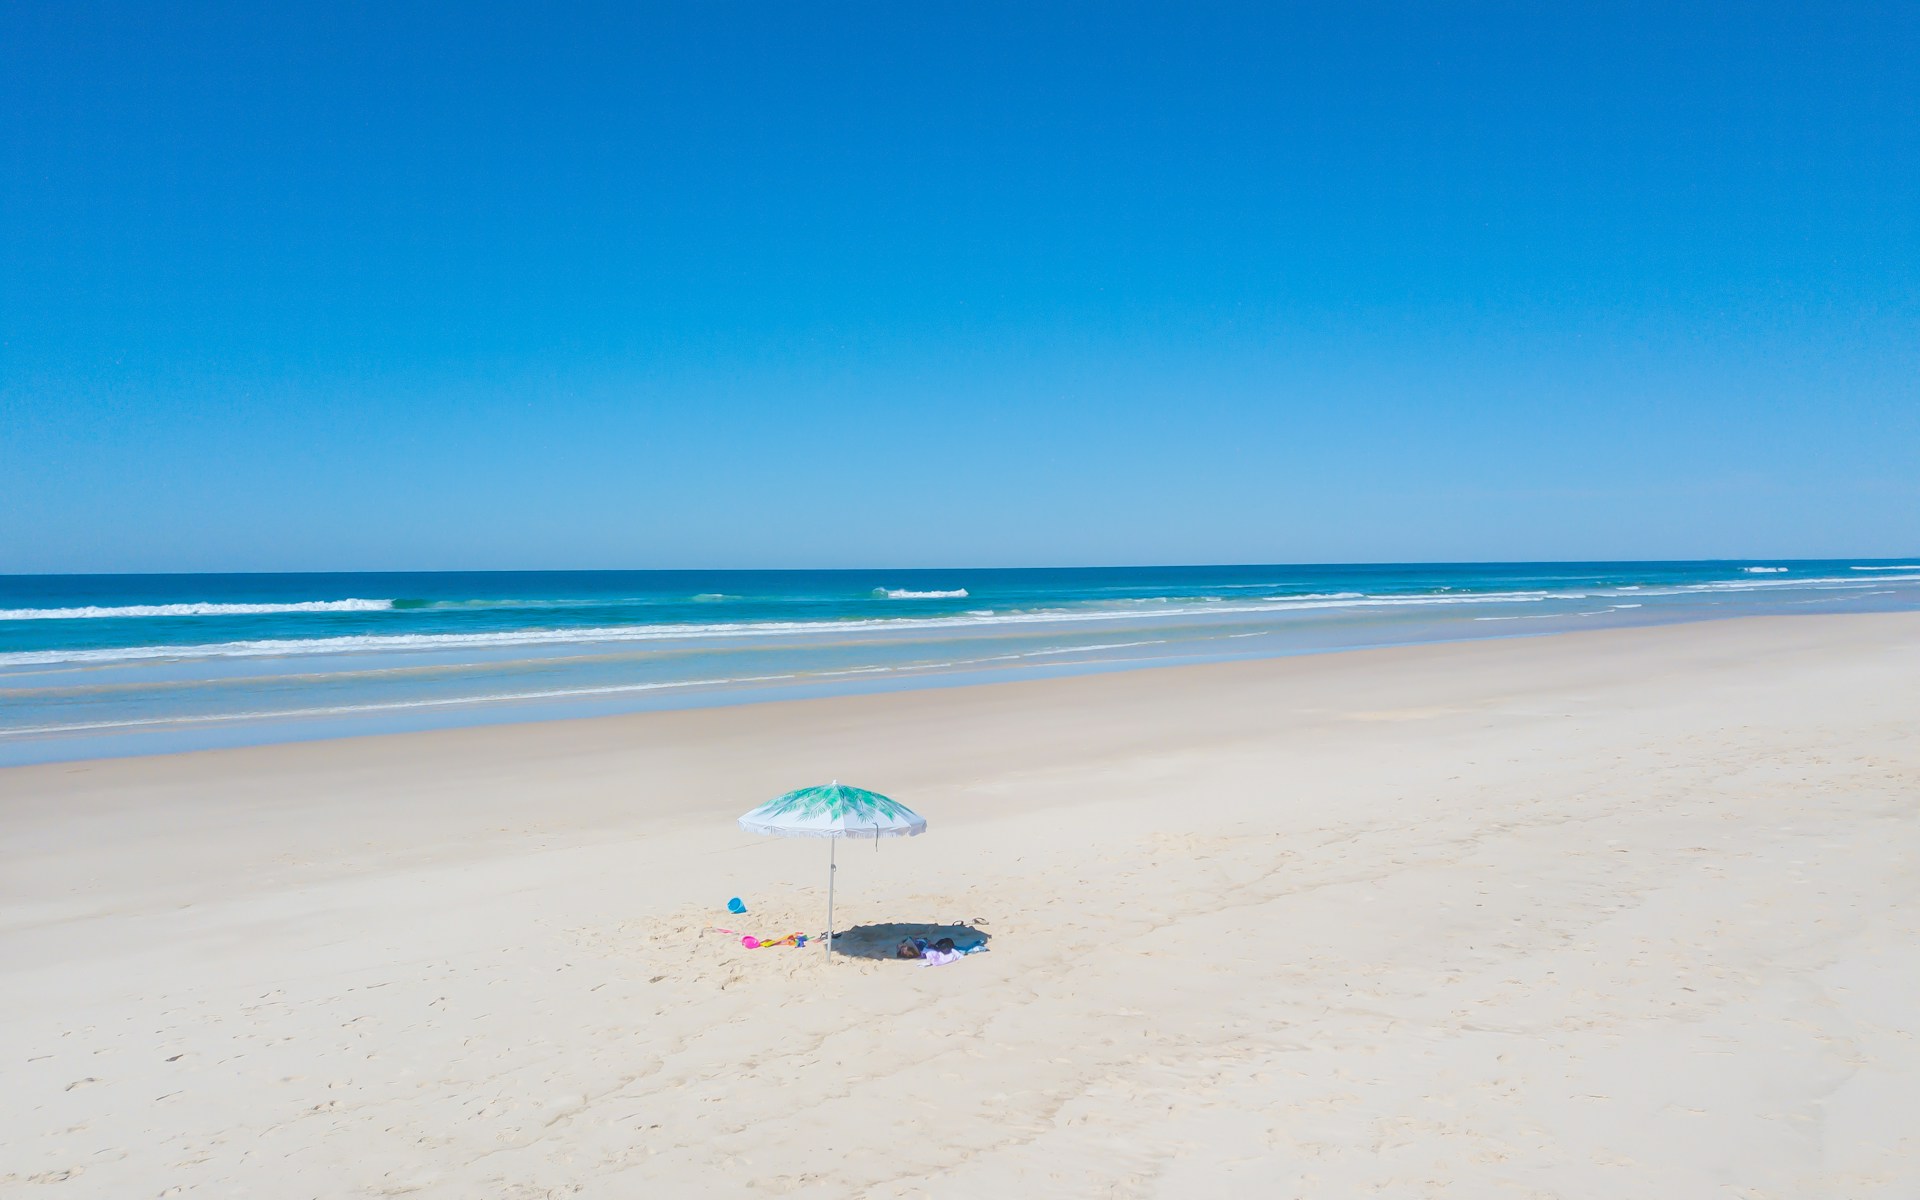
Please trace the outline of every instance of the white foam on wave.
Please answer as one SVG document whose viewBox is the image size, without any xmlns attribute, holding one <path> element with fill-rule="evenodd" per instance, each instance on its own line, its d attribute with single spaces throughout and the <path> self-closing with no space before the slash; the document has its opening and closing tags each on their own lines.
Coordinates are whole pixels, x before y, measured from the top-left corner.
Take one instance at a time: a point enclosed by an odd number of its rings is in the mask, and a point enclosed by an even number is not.
<svg viewBox="0 0 1920 1200">
<path fill-rule="evenodd" d="M 1908 564 L 1904 565 L 1875 565 L 1863 566 L 1857 565 L 1849 568 L 1855 571 L 1920 571 L 1920 564 Z"/>
<path fill-rule="evenodd" d="M 432 599 L 396 601 L 392 604 L 397 609 L 425 613 L 473 610 L 519 610 L 572 609 L 594 607 L 611 607 L 645 602 L 641 599 L 617 597 L 583 598 L 551 597 L 547 598 L 509 597 L 503 598 Z"/>
<path fill-rule="evenodd" d="M 1700 584 L 1562 592 L 1535 590 L 1488 593 L 1463 592 L 1371 595 L 1343 593 L 1243 601 L 1226 605 L 1195 603 L 1154 608 L 1051 609 L 995 612 L 988 610 L 953 615 L 832 620 L 693 623 L 438 634 L 380 634 L 91 649 L 62 649 L 0 653 L 0 668 L 59 664 L 103 664 L 152 660 L 300 656 L 322 654 L 454 651 L 511 647 L 609 644 L 1027 625 L 1069 625 L 1095 621 L 1130 621 L 1336 609 L 1409 608 L 1521 604 L 1608 597 L 1632 589 L 1636 598 L 1794 588 L 1848 590 L 1898 582 L 1920 582 L 1920 574 L 1901 576 L 1733 580 Z"/>
<path fill-rule="evenodd" d="M 1749 566 L 1741 568 L 1744 573 L 1755 574 L 1762 574 L 1785 573 L 1789 572 L 1790 568 L 1782 566 Z"/>
<path fill-rule="evenodd" d="M 1034 610 L 998 613 L 992 616 L 958 615 L 840 620 L 688 623 L 563 629 L 535 629 L 478 633 L 345 635 L 333 637 L 267 639 L 191 645 L 164 645 L 0 653 L 0 668 L 67 663 L 109 663 L 154 660 L 481 649 L 504 647 L 715 639 L 877 631 L 900 631 L 1023 624 L 1073 624 L 1091 621 L 1134 620 L 1221 614 L 1220 606 L 1187 605 L 1156 609 Z M 1531 592 L 1365 597 L 1316 600 L 1292 598 L 1234 604 L 1226 611 L 1249 614 L 1351 607 L 1392 607 L 1486 603 L 1532 603 L 1552 597 L 1552 592 Z"/>
<path fill-rule="evenodd" d="M 1653 585 L 1637 589 L 1648 596 L 1741 592 L 1780 589 L 1815 589 L 1826 588 L 1855 589 L 1891 582 L 1920 582 L 1920 573 L 1885 577 L 1868 580 L 1857 577 L 1822 576 L 1803 576 L 1792 579 L 1776 578 L 1756 578 L 1715 581 L 1691 584 Z M 1611 591 L 1626 591 L 1631 589 L 1616 588 Z"/>
<path fill-rule="evenodd" d="M 395 602 L 390 599 L 345 599 L 341 600 L 276 603 L 186 603 L 153 605 L 91 606 L 53 608 L 0 609 L 0 621 L 212 616 L 307 613 L 312 612 L 367 612 L 392 610 Z"/>
<path fill-rule="evenodd" d="M 969 594 L 966 588 L 947 590 L 919 590 L 876 588 L 872 593 L 873 597 L 895 600 L 910 599 L 959 599 L 968 598 Z"/>
</svg>

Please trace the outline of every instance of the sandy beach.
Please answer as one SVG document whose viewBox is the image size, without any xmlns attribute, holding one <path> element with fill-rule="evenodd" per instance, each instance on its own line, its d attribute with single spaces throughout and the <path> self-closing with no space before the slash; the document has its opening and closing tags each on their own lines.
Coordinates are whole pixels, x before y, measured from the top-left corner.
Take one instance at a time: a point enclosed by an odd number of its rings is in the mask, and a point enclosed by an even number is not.
<svg viewBox="0 0 1920 1200">
<path fill-rule="evenodd" d="M 1909 1197 L 1920 1181 L 1920 615 L 1753 619 L 0 770 L 0 1195 L 52 1197 L 1202 1196 Z M 930 819 L 928 837 L 840 847 L 838 927 L 961 924 L 990 936 L 989 951 L 946 967 L 743 947 L 712 925 L 765 935 L 819 931 L 826 845 L 748 837 L 733 818 L 781 790 L 834 777 L 895 795 Z"/>
</svg>

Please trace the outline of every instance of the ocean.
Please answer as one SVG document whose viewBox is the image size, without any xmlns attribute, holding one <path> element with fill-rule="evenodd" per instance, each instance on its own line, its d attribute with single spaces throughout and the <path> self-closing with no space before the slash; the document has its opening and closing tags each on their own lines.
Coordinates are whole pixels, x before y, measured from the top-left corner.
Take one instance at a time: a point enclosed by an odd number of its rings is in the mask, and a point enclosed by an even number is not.
<svg viewBox="0 0 1920 1200">
<path fill-rule="evenodd" d="M 1920 609 L 1920 560 L 1757 561 L 903 570 L 516 572 L 83 576 L 0 576 L 0 765 L 821 695 L 1751 615 Z"/>
</svg>

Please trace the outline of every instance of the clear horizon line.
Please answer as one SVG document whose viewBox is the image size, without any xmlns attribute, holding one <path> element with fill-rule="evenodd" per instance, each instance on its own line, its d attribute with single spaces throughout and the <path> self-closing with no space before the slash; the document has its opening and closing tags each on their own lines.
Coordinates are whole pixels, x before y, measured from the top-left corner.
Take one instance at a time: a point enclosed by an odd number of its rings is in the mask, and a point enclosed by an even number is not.
<svg viewBox="0 0 1920 1200">
<path fill-rule="evenodd" d="M 1617 564 L 1706 564 L 1892 562 L 1905 558 L 1920 561 L 1919 550 L 1909 554 L 1817 556 L 1759 555 L 1677 558 L 1590 558 L 1378 560 L 1267 562 L 1134 562 L 1027 565 L 951 565 L 929 566 L 879 565 L 799 567 L 704 567 L 664 566 L 630 567 L 337 568 L 278 570 L 246 569 L 220 570 L 0 572 L 0 579 L 187 577 L 208 576 L 566 574 L 688 574 L 745 573 L 770 574 L 893 572 L 1059 571 L 1184 569 L 1189 570 L 1408 567 L 1566 566 Z"/>
</svg>

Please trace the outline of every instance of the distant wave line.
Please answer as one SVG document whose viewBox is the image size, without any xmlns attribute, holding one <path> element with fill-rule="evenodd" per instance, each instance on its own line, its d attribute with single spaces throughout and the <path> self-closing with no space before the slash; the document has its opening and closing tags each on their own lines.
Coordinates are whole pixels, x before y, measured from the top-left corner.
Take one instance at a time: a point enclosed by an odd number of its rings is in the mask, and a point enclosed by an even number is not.
<svg viewBox="0 0 1920 1200">
<path fill-rule="evenodd" d="M 339 600 L 272 603 L 181 603 L 174 604 L 45 608 L 0 609 L 0 621 L 248 615 L 318 612 L 358 612 L 391 611 L 396 603 L 390 599 L 344 599 Z"/>
<path fill-rule="evenodd" d="M 1023 624 L 1070 624 L 1089 621 L 1166 618 L 1187 615 L 1251 614 L 1326 608 L 1534 602 L 1551 597 L 1548 592 L 1312 600 L 1283 599 L 1218 607 L 1172 607 L 1156 610 L 1044 610 L 980 616 L 968 615 L 804 621 L 779 621 L 523 630 L 465 634 L 375 634 L 312 638 L 271 639 L 190 645 L 50 650 L 0 653 L 0 667 L 77 663 L 106 663 L 148 660 L 481 648 L 522 645 L 557 645 L 775 636 L 789 634 L 904 631 Z"/>
<path fill-rule="evenodd" d="M 1190 603 L 1160 608 L 1052 609 L 920 617 L 881 617 L 834 620 L 689 623 L 457 633 L 374 634 L 114 648 L 78 648 L 0 653 L 0 668 L 71 663 L 114 663 L 146 660 L 475 649 L 495 647 L 610 643 L 900 631 L 1232 615 L 1352 608 L 1382 608 L 1531 603 L 1602 598 L 1630 590 L 1636 599 L 1666 595 L 1726 593 L 1781 588 L 1849 590 L 1888 583 L 1920 581 L 1919 575 L 1860 578 L 1755 579 L 1629 589 L 1594 588 L 1561 592 L 1536 590 L 1480 593 L 1331 595 L 1326 598 L 1282 597 L 1220 603 Z"/>
</svg>

